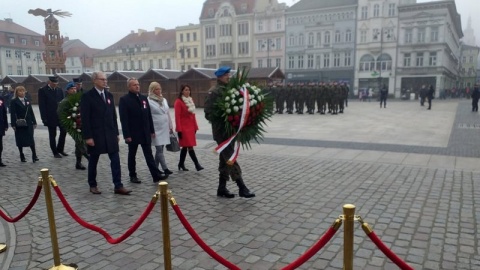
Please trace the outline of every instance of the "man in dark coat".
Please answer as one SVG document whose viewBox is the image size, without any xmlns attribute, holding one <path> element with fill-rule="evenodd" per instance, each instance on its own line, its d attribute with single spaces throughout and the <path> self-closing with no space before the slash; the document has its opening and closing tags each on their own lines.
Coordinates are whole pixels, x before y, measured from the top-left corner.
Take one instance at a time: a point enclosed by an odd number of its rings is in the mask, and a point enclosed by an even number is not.
<svg viewBox="0 0 480 270">
<path fill-rule="evenodd" d="M 94 194 L 101 194 L 97 187 L 96 177 L 97 173 L 97 166 L 100 155 L 107 153 L 111 162 L 111 170 L 115 194 L 127 195 L 132 192 L 124 188 L 121 179 L 121 171 L 119 153 L 119 135 L 116 111 L 113 95 L 109 92 L 104 90 L 107 84 L 106 75 L 102 72 L 94 72 L 92 75 L 92 80 L 94 84 L 93 88 L 82 96 L 80 107 L 82 126 L 82 133 L 90 156 L 88 166 L 88 181 L 90 188 L 90 192 Z"/>
<path fill-rule="evenodd" d="M 121 120 L 123 136 L 128 146 L 128 165 L 130 180 L 133 183 L 141 183 L 137 176 L 136 169 L 136 155 L 139 144 L 141 145 L 146 163 L 153 178 L 153 182 L 157 182 L 165 179 L 169 177 L 161 172 L 156 165 L 151 148 L 151 138 L 156 136 L 149 104 L 147 97 L 140 94 L 140 85 L 137 79 L 133 78 L 128 78 L 127 85 L 129 92 L 120 98 L 119 105 L 120 120 Z"/>
<path fill-rule="evenodd" d="M 478 84 L 475 84 L 474 88 L 471 94 L 472 102 L 472 112 L 478 112 L 478 104 L 480 97 L 480 90 Z"/>
<path fill-rule="evenodd" d="M 233 198 L 235 195 L 226 188 L 226 184 L 230 177 L 231 179 L 236 182 L 239 189 L 239 196 L 241 197 L 250 198 L 256 195 L 250 191 L 243 182 L 241 168 L 237 161 L 230 165 L 227 162 L 234 151 L 234 140 L 219 154 L 219 185 L 217 191 L 217 197 Z M 215 107 L 216 101 L 220 98 L 223 91 L 227 91 L 226 87 L 227 87 L 230 77 L 229 73 L 231 69 L 228 67 L 220 67 L 215 73 L 218 82 L 208 92 L 204 107 L 205 118 L 212 124 L 212 130 L 213 138 L 217 144 L 220 144 L 229 138 L 223 125 L 212 122 L 213 117 L 215 113 L 218 113 Z"/>
<path fill-rule="evenodd" d="M 386 108 L 386 102 L 388 94 L 388 89 L 386 85 L 384 84 L 380 90 L 380 108 L 382 108 L 382 102 L 383 104 L 383 108 Z"/>
<path fill-rule="evenodd" d="M 7 105 L 2 97 L 0 97 L 0 167 L 5 167 L 6 165 L 2 162 L 3 142 L 3 136 L 5 136 L 5 133 L 8 129 L 7 108 L 6 110 Z"/>
<path fill-rule="evenodd" d="M 64 128 L 60 125 L 58 116 L 57 112 L 58 104 L 62 101 L 64 97 L 64 93 L 61 88 L 57 87 L 58 83 L 58 77 L 54 76 L 50 76 L 47 85 L 39 89 L 38 96 L 39 107 L 42 121 L 44 125 L 48 127 L 50 147 L 53 154 L 55 158 L 61 158 L 63 154 L 63 156 L 69 156 L 64 151 L 65 142 L 66 136 L 66 132 Z M 59 140 L 57 145 L 56 139 L 57 131 L 58 126 L 60 130 Z"/>
<path fill-rule="evenodd" d="M 419 91 L 420 103 L 421 106 L 424 106 L 424 104 L 427 94 L 427 90 L 425 85 L 422 85 L 422 87 Z"/>
<path fill-rule="evenodd" d="M 435 91 L 432 84 L 431 86 L 430 84 L 429 90 L 428 88 L 427 94 L 426 96 L 428 101 L 429 107 L 426 109 L 431 110 L 431 108 L 432 100 L 434 99 Z"/>
</svg>

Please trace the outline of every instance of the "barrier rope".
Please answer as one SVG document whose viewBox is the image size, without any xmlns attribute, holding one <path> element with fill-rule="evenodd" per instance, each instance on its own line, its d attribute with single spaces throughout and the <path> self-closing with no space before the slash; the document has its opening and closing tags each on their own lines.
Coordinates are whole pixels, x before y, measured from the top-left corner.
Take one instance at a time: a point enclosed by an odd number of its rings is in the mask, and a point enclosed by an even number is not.
<svg viewBox="0 0 480 270">
<path fill-rule="evenodd" d="M 39 180 L 35 193 L 27 207 L 20 213 L 17 217 L 13 218 L 8 217 L 4 212 L 0 210 L 0 216 L 7 221 L 7 222 L 12 223 L 16 222 L 23 218 L 33 207 L 36 203 L 38 199 L 42 189 L 42 182 L 43 181 Z"/>
<path fill-rule="evenodd" d="M 95 231 L 99 233 L 111 244 L 116 244 L 120 243 L 126 239 L 137 230 L 140 226 L 145 220 L 151 212 L 155 205 L 158 199 L 158 194 L 155 194 L 145 210 L 137 221 L 121 236 L 117 238 L 113 238 L 104 230 L 94 225 L 90 224 L 79 217 L 74 211 L 68 203 L 61 191 L 59 187 L 56 184 L 52 179 L 53 190 L 54 189 L 57 195 L 61 201 L 63 205 L 72 218 L 76 221 L 82 226 L 88 229 Z"/>
<path fill-rule="evenodd" d="M 370 227 L 367 223 L 362 220 L 361 217 L 357 217 L 358 221 L 362 224 L 362 228 L 367 235 L 378 248 L 394 263 L 401 269 L 404 270 L 414 270 L 414 268 L 409 265 L 396 255 L 392 250 L 387 247 Z"/>
<path fill-rule="evenodd" d="M 281 269 L 284 270 L 291 270 L 295 269 L 299 267 L 322 249 L 333 237 L 340 227 L 342 223 L 342 219 L 336 219 L 335 221 L 320 239 L 302 255 L 294 261 L 288 265 Z"/>
<path fill-rule="evenodd" d="M 170 201 L 173 208 L 178 217 L 185 228 L 199 246 L 213 258 L 226 267 L 231 270 L 241 270 L 240 268 L 227 260 L 221 256 L 208 246 L 200 237 L 189 223 L 178 206 L 173 198 L 170 198 Z"/>
</svg>

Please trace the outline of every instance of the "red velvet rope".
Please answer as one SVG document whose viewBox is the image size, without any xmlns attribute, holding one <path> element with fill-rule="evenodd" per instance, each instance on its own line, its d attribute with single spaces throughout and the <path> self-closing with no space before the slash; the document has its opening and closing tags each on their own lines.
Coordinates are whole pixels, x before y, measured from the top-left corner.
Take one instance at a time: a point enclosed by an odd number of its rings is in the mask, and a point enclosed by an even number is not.
<svg viewBox="0 0 480 270">
<path fill-rule="evenodd" d="M 377 235 L 372 231 L 371 233 L 367 234 L 372 241 L 385 255 L 401 269 L 404 270 L 412 270 L 414 269 L 401 259 L 383 243 Z"/>
<path fill-rule="evenodd" d="M 116 244 L 120 243 L 130 236 L 134 232 L 136 231 L 145 220 L 151 212 L 155 205 L 155 203 L 151 201 L 139 219 L 121 236 L 115 239 L 110 236 L 107 232 L 100 228 L 94 225 L 88 223 L 79 217 L 74 211 L 68 203 L 62 193 L 59 187 L 55 185 L 54 189 L 57 195 L 61 201 L 67 211 L 75 221 L 76 221 L 82 226 L 86 228 L 97 232 L 103 235 L 107 241 L 111 244 Z"/>
<path fill-rule="evenodd" d="M 38 199 L 41 191 L 42 189 L 42 185 L 38 185 L 34 195 L 31 200 L 29 204 L 24 210 L 24 211 L 20 213 L 17 217 L 13 218 L 8 217 L 7 215 L 0 210 L 0 216 L 7 221 L 7 222 L 12 223 L 16 222 L 23 218 L 31 209 L 34 206 Z"/>
<path fill-rule="evenodd" d="M 314 255 L 322 249 L 332 238 L 338 230 L 334 228 L 331 226 L 319 240 L 302 255 L 294 261 L 288 265 L 281 269 L 284 270 L 291 270 L 295 269 L 299 267 L 308 260 Z"/>
<path fill-rule="evenodd" d="M 181 211 L 178 205 L 173 205 L 174 210 L 181 222 L 188 232 L 200 247 L 206 252 L 213 258 L 226 267 L 231 270 L 240 270 L 240 268 L 219 255 L 205 243 L 195 231 L 186 219 L 182 212 Z"/>
</svg>

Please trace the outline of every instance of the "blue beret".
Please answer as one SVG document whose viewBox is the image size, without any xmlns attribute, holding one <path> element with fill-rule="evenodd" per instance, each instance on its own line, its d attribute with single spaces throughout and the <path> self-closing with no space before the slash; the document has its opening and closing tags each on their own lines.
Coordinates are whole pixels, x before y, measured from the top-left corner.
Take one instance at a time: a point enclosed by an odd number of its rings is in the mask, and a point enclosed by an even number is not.
<svg viewBox="0 0 480 270">
<path fill-rule="evenodd" d="M 231 68 L 229 67 L 224 66 L 222 67 L 221 67 L 215 71 L 215 75 L 218 77 L 220 77 L 230 72 Z"/>
<path fill-rule="evenodd" d="M 67 91 L 71 88 L 75 87 L 75 83 L 74 82 L 70 82 L 66 85 L 65 90 L 66 91 Z"/>
</svg>

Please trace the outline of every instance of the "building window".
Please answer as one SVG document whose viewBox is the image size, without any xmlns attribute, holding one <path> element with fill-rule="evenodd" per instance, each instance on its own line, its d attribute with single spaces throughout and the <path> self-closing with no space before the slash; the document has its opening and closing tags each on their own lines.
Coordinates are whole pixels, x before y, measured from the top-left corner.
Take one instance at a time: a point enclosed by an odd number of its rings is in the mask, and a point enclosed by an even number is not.
<svg viewBox="0 0 480 270">
<path fill-rule="evenodd" d="M 388 14 L 390 17 L 394 17 L 396 14 L 396 4 L 394 3 L 390 3 L 389 6 Z"/>
<path fill-rule="evenodd" d="M 27 45 L 27 40 L 26 39 L 22 39 L 22 41 L 21 39 L 22 45 Z"/>
<path fill-rule="evenodd" d="M 364 20 L 368 18 L 368 8 L 369 7 L 365 6 L 361 8 L 361 19 L 365 19 Z"/>
<path fill-rule="evenodd" d="M 169 58 L 167 59 L 166 60 L 166 69 L 171 69 L 171 59 Z"/>
<path fill-rule="evenodd" d="M 361 30 L 360 33 L 360 43 L 366 43 L 367 41 L 367 31 L 365 30 Z"/>
<path fill-rule="evenodd" d="M 429 59 L 429 66 L 436 66 L 437 64 L 437 53 L 435 52 L 430 52 Z"/>
<path fill-rule="evenodd" d="M 223 55 L 228 55 L 232 54 L 232 44 L 230 43 L 221 43 L 220 46 L 220 53 L 218 54 Z"/>
<path fill-rule="evenodd" d="M 263 67 L 263 60 L 262 59 L 258 59 L 257 62 L 258 67 L 261 68 Z"/>
<path fill-rule="evenodd" d="M 263 31 L 263 27 L 264 29 L 263 25 L 263 21 L 261 20 L 259 20 L 257 26 L 258 31 L 261 31 L 259 32 Z"/>
<path fill-rule="evenodd" d="M 404 56 L 404 67 L 408 67 L 411 66 L 411 54 L 409 53 L 405 53 Z"/>
<path fill-rule="evenodd" d="M 11 58 L 11 51 L 10 50 L 6 50 L 6 58 Z"/>
<path fill-rule="evenodd" d="M 158 67 L 159 69 L 163 69 L 163 63 L 162 59 L 158 59 Z"/>
<path fill-rule="evenodd" d="M 293 56 L 289 56 L 288 59 L 288 67 L 289 69 L 293 69 L 294 67 L 294 58 Z"/>
<path fill-rule="evenodd" d="M 104 71 L 103 67 L 103 63 L 101 61 L 100 66 L 100 70 L 103 71 Z"/>
<path fill-rule="evenodd" d="M 335 53 L 334 55 L 334 59 L 333 66 L 335 67 L 339 67 L 340 65 L 340 55 L 339 53 Z"/>
<path fill-rule="evenodd" d="M 206 48 L 206 56 L 208 57 L 212 57 L 216 56 L 216 50 L 215 45 L 207 45 Z"/>
<path fill-rule="evenodd" d="M 323 58 L 324 56 L 323 66 L 324 68 L 328 68 L 330 65 L 330 54 L 328 53 L 324 53 Z"/>
<path fill-rule="evenodd" d="M 369 55 L 365 55 L 361 57 L 360 61 L 360 65 L 359 70 L 362 71 L 371 71 L 375 70 L 375 60 L 373 56 Z"/>
<path fill-rule="evenodd" d="M 110 62 L 107 62 L 107 71 L 110 71 Z"/>
<path fill-rule="evenodd" d="M 375 4 L 374 6 L 373 15 L 375 17 L 379 17 L 380 15 L 380 6 L 379 4 Z"/>
<path fill-rule="evenodd" d="M 248 41 L 246 42 L 239 42 L 238 45 L 238 54 L 241 55 L 245 55 L 249 54 L 249 45 Z"/>
<path fill-rule="evenodd" d="M 423 66 L 423 61 L 424 53 L 417 53 L 416 56 L 416 66 L 419 67 Z"/>
<path fill-rule="evenodd" d="M 346 32 L 345 39 L 346 42 L 352 42 L 352 32 L 351 30 L 347 30 Z"/>
<path fill-rule="evenodd" d="M 193 32 L 192 36 L 193 34 L 193 41 L 196 41 L 197 39 L 197 33 L 195 32 Z"/>
<path fill-rule="evenodd" d="M 392 58 L 387 54 L 383 54 L 379 56 L 377 60 L 377 65 L 376 69 L 379 70 L 385 71 L 386 70 L 391 70 L 392 66 Z"/>
<path fill-rule="evenodd" d="M 324 38 L 324 43 L 326 44 L 330 44 L 330 33 L 328 30 L 326 33 L 325 31 Z"/>
<path fill-rule="evenodd" d="M 190 42 L 190 33 L 187 33 L 186 36 L 186 41 L 189 42 Z"/>
<path fill-rule="evenodd" d="M 340 31 L 336 31 L 335 33 L 334 40 L 335 43 L 340 43 L 341 41 L 341 36 Z"/>
<path fill-rule="evenodd" d="M 275 48 L 276 50 L 280 50 L 282 49 L 282 45 L 281 38 L 277 38 L 276 37 L 275 42 L 274 46 L 275 44 Z"/>
<path fill-rule="evenodd" d="M 238 35 L 241 36 L 248 35 L 249 33 L 248 22 L 240 22 L 238 25 Z"/>
<path fill-rule="evenodd" d="M 134 60 L 130 60 L 130 70 L 135 70 Z"/>
<path fill-rule="evenodd" d="M 9 39 L 9 43 L 12 44 L 16 43 L 15 42 L 15 38 L 11 37 Z"/>
<path fill-rule="evenodd" d="M 304 35 L 302 34 L 299 35 L 299 41 L 298 39 L 299 46 L 304 46 Z"/>
<path fill-rule="evenodd" d="M 308 45 L 313 47 L 314 43 L 314 35 L 313 33 L 309 33 L 308 36 Z"/>
<path fill-rule="evenodd" d="M 304 57 L 303 55 L 299 55 L 298 58 L 298 67 L 299 69 L 303 69 L 304 67 Z"/>
<path fill-rule="evenodd" d="M 311 68 L 309 69 L 313 68 L 314 64 L 314 56 L 312 54 L 308 54 L 310 55 L 307 55 L 307 68 Z"/>
<path fill-rule="evenodd" d="M 184 42 L 184 38 L 183 33 L 180 33 L 180 42 Z"/>
<path fill-rule="evenodd" d="M 117 71 L 118 69 L 118 64 L 115 60 L 114 65 L 114 70 Z M 151 60 L 152 62 L 152 67 L 150 68 L 153 68 L 153 60 Z"/>
<path fill-rule="evenodd" d="M 37 46 L 37 48 L 40 44 L 40 42 L 36 40 L 37 41 L 34 41 L 35 46 Z"/>
<path fill-rule="evenodd" d="M 13 75 L 13 68 L 10 64 L 8 67 L 7 65 L 7 69 L 8 75 Z"/>
<path fill-rule="evenodd" d="M 218 35 L 223 36 L 232 36 L 232 26 L 229 24 L 223 24 L 225 25 L 220 25 L 220 34 Z"/>
<path fill-rule="evenodd" d="M 32 74 L 32 67 L 28 66 L 30 67 L 27 67 L 27 73 L 28 75 Z"/>
<path fill-rule="evenodd" d="M 438 27 L 432 27 L 431 30 L 431 42 L 438 42 L 438 37 L 439 31 Z"/>
<path fill-rule="evenodd" d="M 205 29 L 205 35 L 206 39 L 210 39 L 215 38 L 215 26 L 206 26 Z"/>
<path fill-rule="evenodd" d="M 276 67 L 281 67 L 281 58 L 277 58 L 275 59 L 276 65 Z"/>
<path fill-rule="evenodd" d="M 17 66 L 17 75 L 23 75 L 23 72 L 21 66 Z"/>
<path fill-rule="evenodd" d="M 347 52 L 345 53 L 344 66 L 348 67 L 351 66 L 352 61 L 351 56 L 352 58 L 351 53 L 352 52 Z"/>
<path fill-rule="evenodd" d="M 316 36 L 317 36 L 316 42 L 317 46 L 320 46 L 321 44 L 321 32 L 318 32 Z"/>
<path fill-rule="evenodd" d="M 469 59 L 469 63 L 473 63 L 473 58 L 474 60 L 473 56 L 470 56 Z"/>
<path fill-rule="evenodd" d="M 16 59 L 20 59 L 21 57 L 21 51 L 17 50 L 15 52 L 15 57 Z"/>
<path fill-rule="evenodd" d="M 407 44 L 412 43 L 412 39 L 413 33 L 412 29 L 406 29 L 405 32 L 405 43 Z"/>
<path fill-rule="evenodd" d="M 123 70 L 128 70 L 127 61 L 123 61 Z"/>
<path fill-rule="evenodd" d="M 425 28 L 422 28 L 418 29 L 417 39 L 418 43 L 425 43 Z"/>
<path fill-rule="evenodd" d="M 289 46 L 294 46 L 295 44 L 295 38 L 293 34 L 292 33 L 289 37 Z"/>
<path fill-rule="evenodd" d="M 277 30 L 281 30 L 282 28 L 282 20 L 281 19 L 277 19 L 276 22 L 276 28 Z"/>
<path fill-rule="evenodd" d="M 193 48 L 193 57 L 196 58 L 198 57 L 198 49 L 197 48 Z"/>
</svg>

